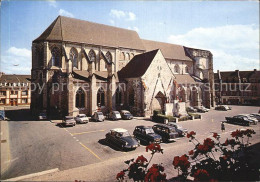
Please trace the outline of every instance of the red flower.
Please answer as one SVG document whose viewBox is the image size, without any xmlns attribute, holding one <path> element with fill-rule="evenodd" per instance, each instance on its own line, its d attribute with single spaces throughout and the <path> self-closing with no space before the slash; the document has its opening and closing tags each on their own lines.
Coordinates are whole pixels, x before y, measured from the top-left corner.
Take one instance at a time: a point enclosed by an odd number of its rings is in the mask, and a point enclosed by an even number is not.
<svg viewBox="0 0 260 182">
<path fill-rule="evenodd" d="M 206 170 L 202 169 L 198 169 L 194 174 L 194 180 L 197 181 L 208 181 L 209 179 L 209 174 Z"/>
<path fill-rule="evenodd" d="M 238 139 L 238 138 L 243 136 L 243 132 L 239 131 L 241 130 L 235 130 L 237 131 L 233 131 L 231 134 L 232 137 Z"/>
<path fill-rule="evenodd" d="M 219 134 L 217 133 L 213 133 L 213 137 L 217 139 L 219 138 Z"/>
<path fill-rule="evenodd" d="M 191 132 L 187 134 L 187 138 L 192 138 L 193 139 L 196 134 L 196 132 L 192 131 Z"/>
<path fill-rule="evenodd" d="M 190 152 L 189 150 L 189 155 L 193 155 L 194 153 L 194 151 L 192 149 Z"/>
<path fill-rule="evenodd" d="M 146 162 L 148 162 L 148 160 L 142 155 L 140 156 L 138 156 L 137 160 L 136 158 L 136 163 L 141 163 L 142 164 Z"/>
<path fill-rule="evenodd" d="M 125 175 L 125 173 L 126 172 L 122 171 L 118 173 L 116 177 L 117 180 L 123 180 Z"/>
<path fill-rule="evenodd" d="M 162 181 L 166 181 L 166 176 L 165 172 L 164 174 L 160 173 L 164 171 L 164 167 L 160 165 L 154 164 L 153 164 L 151 168 L 148 171 L 145 177 L 145 182 L 149 182 L 147 181 L 151 182 Z"/>
<path fill-rule="evenodd" d="M 158 144 L 153 143 L 149 145 L 146 147 L 146 152 L 150 151 L 149 150 L 153 152 L 151 153 L 157 153 L 155 152 L 161 153 L 159 152 L 163 153 L 163 149 L 160 148 L 162 147 Z"/>
<path fill-rule="evenodd" d="M 180 169 L 184 172 L 186 172 L 190 166 L 190 162 L 188 161 L 189 157 L 188 156 L 184 154 L 184 156 L 183 154 L 180 158 L 179 156 L 175 156 L 173 162 L 173 166 L 176 168 L 180 167 Z"/>
</svg>

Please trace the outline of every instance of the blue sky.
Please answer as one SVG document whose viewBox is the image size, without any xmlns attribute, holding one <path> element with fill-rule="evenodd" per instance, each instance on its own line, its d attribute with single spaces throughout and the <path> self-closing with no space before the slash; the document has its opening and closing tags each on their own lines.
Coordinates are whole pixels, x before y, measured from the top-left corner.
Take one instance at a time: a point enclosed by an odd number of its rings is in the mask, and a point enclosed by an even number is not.
<svg viewBox="0 0 260 182">
<path fill-rule="evenodd" d="M 213 54 L 214 64 L 214 71 L 218 70 L 246 70 L 259 69 L 259 2 L 255 1 L 186 1 L 98 1 L 58 1 L 51 0 L 47 1 L 2 1 L 1 6 L 1 60 L 0 71 L 10 74 L 30 74 L 31 64 L 31 43 L 36 38 L 45 30 L 58 15 L 68 16 L 80 19 L 129 29 L 136 30 L 141 38 L 146 39 L 173 43 L 198 48 L 210 50 Z M 19 66 L 12 66 L 15 64 L 19 64 Z"/>
</svg>

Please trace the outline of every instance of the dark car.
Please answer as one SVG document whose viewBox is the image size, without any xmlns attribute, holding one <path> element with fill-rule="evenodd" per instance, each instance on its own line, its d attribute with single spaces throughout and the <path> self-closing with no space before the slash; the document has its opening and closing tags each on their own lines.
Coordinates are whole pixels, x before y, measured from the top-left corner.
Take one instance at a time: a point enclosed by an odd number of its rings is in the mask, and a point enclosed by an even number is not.
<svg viewBox="0 0 260 182">
<path fill-rule="evenodd" d="M 91 117 L 92 120 L 96 121 L 100 121 L 101 122 L 105 120 L 105 118 L 102 112 L 94 112 L 94 113 Z"/>
<path fill-rule="evenodd" d="M 253 122 L 253 121 L 250 120 L 246 117 L 241 115 L 237 115 L 237 116 L 230 117 L 226 117 L 227 124 L 228 123 L 238 124 L 241 125 L 249 126 L 254 123 Z"/>
<path fill-rule="evenodd" d="M 65 126 L 75 126 L 76 124 L 76 122 L 73 116 L 65 116 L 62 122 L 62 125 Z"/>
<path fill-rule="evenodd" d="M 140 147 L 139 141 L 132 136 L 130 135 L 128 131 L 122 128 L 114 128 L 116 129 L 111 129 L 109 133 L 106 134 L 106 140 L 109 144 L 113 144 L 118 146 L 122 149 L 136 149 L 139 145 Z"/>
<path fill-rule="evenodd" d="M 208 110 L 201 106 L 196 106 L 194 107 L 197 111 L 198 112 L 204 113 L 209 111 Z"/>
<path fill-rule="evenodd" d="M 196 109 L 191 106 L 190 106 L 186 108 L 186 111 L 189 112 L 197 112 L 197 109 Z"/>
<path fill-rule="evenodd" d="M 160 143 L 162 139 L 162 137 L 154 132 L 153 128 L 148 126 L 136 126 L 134 131 L 133 134 L 134 136 L 142 142 L 147 143 L 145 144 L 156 143 Z"/>
<path fill-rule="evenodd" d="M 224 106 L 225 105 L 220 105 L 216 107 L 215 106 L 215 110 L 220 110 L 225 111 L 229 110 L 229 108 Z"/>
<path fill-rule="evenodd" d="M 122 119 L 129 120 L 133 119 L 133 115 L 128 111 L 126 110 L 121 110 L 121 115 Z"/>
<path fill-rule="evenodd" d="M 175 127 L 176 131 L 179 135 L 180 136 L 185 136 L 187 134 L 188 130 L 183 128 L 181 128 L 183 127 L 173 122 L 168 122 L 167 125 L 174 127 Z"/>
<path fill-rule="evenodd" d="M 152 127 L 155 133 L 159 134 L 162 138 L 163 141 L 166 142 L 175 141 L 173 140 L 179 136 L 179 135 L 176 131 L 175 127 L 170 126 L 165 124 L 157 124 Z"/>
</svg>

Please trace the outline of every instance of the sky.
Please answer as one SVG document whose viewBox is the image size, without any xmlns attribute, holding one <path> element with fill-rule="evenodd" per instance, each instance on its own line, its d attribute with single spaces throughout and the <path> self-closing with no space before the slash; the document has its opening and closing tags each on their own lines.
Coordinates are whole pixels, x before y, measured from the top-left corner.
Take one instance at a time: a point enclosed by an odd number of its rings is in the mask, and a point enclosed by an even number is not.
<svg viewBox="0 0 260 182">
<path fill-rule="evenodd" d="M 59 15 L 66 16 L 98 23 L 120 27 L 137 31 L 140 38 L 182 45 L 196 48 L 210 50 L 213 54 L 213 61 L 214 73 L 218 70 L 224 71 L 260 69 L 259 56 L 259 2 L 255 1 L 57 1 L 53 0 L 39 1 L 12 1 L 3 0 L 1 3 L 1 56 L 0 71 L 9 74 L 30 74 L 31 66 L 31 49 L 32 41 L 38 37 Z"/>
</svg>

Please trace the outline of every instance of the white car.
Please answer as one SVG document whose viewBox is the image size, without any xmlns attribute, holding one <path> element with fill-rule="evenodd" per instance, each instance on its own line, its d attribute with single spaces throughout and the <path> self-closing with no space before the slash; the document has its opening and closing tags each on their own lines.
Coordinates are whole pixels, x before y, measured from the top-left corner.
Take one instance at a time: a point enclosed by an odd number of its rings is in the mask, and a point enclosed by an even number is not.
<svg viewBox="0 0 260 182">
<path fill-rule="evenodd" d="M 88 123 L 89 121 L 88 117 L 84 114 L 79 114 L 75 117 L 75 121 L 78 123 Z"/>
</svg>

